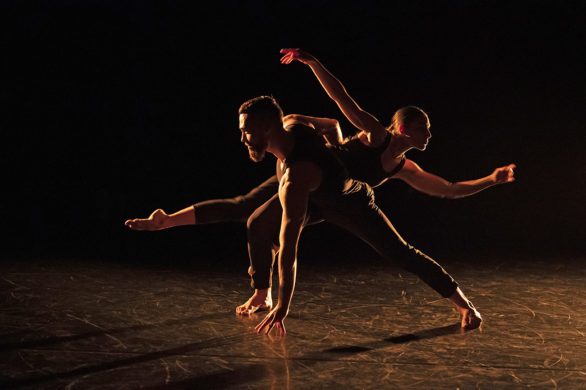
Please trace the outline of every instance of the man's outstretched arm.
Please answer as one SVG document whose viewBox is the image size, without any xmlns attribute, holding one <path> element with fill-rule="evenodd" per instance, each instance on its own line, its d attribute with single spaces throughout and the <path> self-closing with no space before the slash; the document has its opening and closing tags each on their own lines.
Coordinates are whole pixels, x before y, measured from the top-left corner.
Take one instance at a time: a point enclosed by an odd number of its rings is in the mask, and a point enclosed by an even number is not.
<svg viewBox="0 0 586 390">
<path fill-rule="evenodd" d="M 296 281 L 296 256 L 299 237 L 306 215 L 310 192 L 317 188 L 321 181 L 321 172 L 313 163 L 299 162 L 294 167 L 287 169 L 282 179 L 279 195 L 283 210 L 280 233 L 280 249 L 278 261 L 279 273 L 279 284 L 278 303 L 275 307 L 256 328 L 258 333 L 265 331 L 267 335 L 275 325 L 280 329 L 282 334 L 286 333 L 283 319 L 287 316 Z"/>
</svg>

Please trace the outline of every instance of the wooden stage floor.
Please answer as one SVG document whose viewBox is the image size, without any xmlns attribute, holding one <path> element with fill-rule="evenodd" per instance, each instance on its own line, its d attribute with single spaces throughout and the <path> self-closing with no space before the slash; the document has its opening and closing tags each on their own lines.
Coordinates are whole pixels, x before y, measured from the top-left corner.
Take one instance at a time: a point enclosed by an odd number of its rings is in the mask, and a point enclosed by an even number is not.
<svg viewBox="0 0 586 390">
<path fill-rule="evenodd" d="M 262 312 L 249 318 L 236 317 L 233 310 L 251 294 L 245 267 L 231 271 L 159 267 L 91 261 L 4 261 L 0 266 L 0 388 L 45 389 L 364 389 L 586 389 L 586 269 L 584 259 L 502 260 L 469 264 L 462 262 L 443 263 L 479 309 L 485 320 L 481 330 L 462 332 L 453 306 L 415 278 L 394 267 L 370 262 L 364 267 L 344 265 L 333 267 L 299 264 L 297 288 L 286 324 L 288 333 L 285 337 L 256 335 L 253 328 L 263 317 Z"/>
</svg>

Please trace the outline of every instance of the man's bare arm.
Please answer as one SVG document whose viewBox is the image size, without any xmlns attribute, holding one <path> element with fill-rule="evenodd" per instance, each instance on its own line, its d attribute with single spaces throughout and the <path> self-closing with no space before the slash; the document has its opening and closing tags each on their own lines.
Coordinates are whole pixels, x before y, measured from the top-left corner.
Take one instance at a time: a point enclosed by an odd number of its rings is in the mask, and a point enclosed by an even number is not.
<svg viewBox="0 0 586 390">
<path fill-rule="evenodd" d="M 278 261 L 279 273 L 279 287 L 278 304 L 255 329 L 260 333 L 265 330 L 267 335 L 275 324 L 285 335 L 284 319 L 287 315 L 291 300 L 294 291 L 296 278 L 296 260 L 298 242 L 303 223 L 306 216 L 310 192 L 316 189 L 321 182 L 321 172 L 316 165 L 308 162 L 298 162 L 292 167 L 288 168 L 282 180 L 279 195 L 283 210 L 280 233 L 280 249 Z"/>
</svg>

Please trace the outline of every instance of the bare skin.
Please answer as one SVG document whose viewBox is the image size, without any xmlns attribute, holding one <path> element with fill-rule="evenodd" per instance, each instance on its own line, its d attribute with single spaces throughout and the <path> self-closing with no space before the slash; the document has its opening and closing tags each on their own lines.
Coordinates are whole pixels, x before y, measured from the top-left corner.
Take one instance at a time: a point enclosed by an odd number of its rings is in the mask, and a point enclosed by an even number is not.
<svg viewBox="0 0 586 390">
<path fill-rule="evenodd" d="M 127 220 L 124 225 L 134 230 L 143 231 L 156 231 L 178 226 L 195 224 L 195 213 L 193 207 L 188 207 L 170 215 L 168 215 L 163 209 L 157 209 L 147 218 L 136 218 Z"/>
<path fill-rule="evenodd" d="M 268 289 L 255 289 L 254 294 L 250 297 L 248 301 L 241 305 L 236 308 L 236 314 L 243 315 L 250 315 L 256 312 L 268 311 L 272 310 L 273 304 L 271 290 L 270 288 Z"/>
<path fill-rule="evenodd" d="M 459 287 L 458 287 L 454 294 L 447 299 L 451 300 L 454 304 L 462 317 L 461 322 L 461 328 L 468 330 L 472 330 L 480 327 L 483 320 L 479 312 L 476 310 L 471 301 L 468 300 Z"/>
</svg>

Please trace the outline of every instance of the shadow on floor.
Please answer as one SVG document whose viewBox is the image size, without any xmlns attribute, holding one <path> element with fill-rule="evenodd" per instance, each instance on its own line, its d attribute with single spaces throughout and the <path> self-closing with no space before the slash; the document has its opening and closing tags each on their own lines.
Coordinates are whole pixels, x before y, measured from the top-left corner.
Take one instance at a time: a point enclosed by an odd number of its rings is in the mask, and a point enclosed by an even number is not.
<svg viewBox="0 0 586 390">
<path fill-rule="evenodd" d="M 259 364 L 254 364 L 232 370 L 225 369 L 219 372 L 213 373 L 163 385 L 159 385 L 151 387 L 145 387 L 142 389 L 151 390 L 158 390 L 207 389 L 222 389 L 237 385 L 243 385 L 249 383 L 254 383 L 270 376 L 270 371 L 268 366 Z"/>
<path fill-rule="evenodd" d="M 93 337 L 97 337 L 105 335 L 116 335 L 130 332 L 167 327 L 192 323 L 198 321 L 213 319 L 220 316 L 225 316 L 225 313 L 215 313 L 202 316 L 185 318 L 174 320 L 165 321 L 157 324 L 136 325 L 112 329 L 106 329 L 87 332 L 75 335 L 55 337 L 50 337 L 34 340 L 16 341 L 0 343 L 0 352 L 20 349 L 41 348 L 67 342 L 80 340 Z M 0 338 L 12 337 L 17 336 L 21 337 L 31 332 L 26 330 L 5 335 L 0 335 Z"/>
<path fill-rule="evenodd" d="M 411 333 L 390 337 L 383 340 L 369 343 L 364 345 L 354 346 L 341 346 L 328 349 L 321 352 L 340 354 L 347 354 L 360 353 L 387 346 L 389 342 L 395 344 L 400 344 L 450 335 L 457 334 L 461 334 L 465 332 L 459 323 L 451 325 L 424 330 L 415 333 Z"/>
<path fill-rule="evenodd" d="M 185 354 L 207 348 L 213 348 L 232 344 L 248 336 L 240 333 L 232 336 L 215 338 L 201 342 L 189 344 L 183 346 L 127 358 L 120 359 L 96 365 L 77 368 L 69 371 L 44 375 L 37 375 L 19 379 L 0 381 L 0 387 L 5 388 L 13 388 L 38 384 L 49 381 L 87 375 L 173 356 Z M 343 346 L 331 348 L 318 353 L 299 357 L 299 359 L 320 361 L 325 360 L 337 360 L 330 354 L 351 354 L 364 352 L 379 348 L 384 348 L 389 343 L 398 344 L 455 334 L 459 334 L 463 332 L 459 324 L 455 324 L 447 326 L 420 331 L 415 333 L 396 336 L 359 346 Z M 199 388 L 222 388 L 258 380 L 267 376 L 267 367 L 263 365 L 254 365 L 232 370 L 228 370 L 196 377 L 163 386 L 168 389 Z M 84 336 L 89 338 L 88 334 L 75 336 L 55 338 L 54 342 L 67 340 Z M 138 327 L 129 327 L 116 330 L 120 332 L 131 330 Z M 192 319 L 183 319 L 179 321 L 169 321 L 164 324 L 187 321 Z M 95 334 L 109 333 L 105 332 L 90 332 Z M 151 389 L 156 389 L 164 387 L 154 387 Z"/>
<path fill-rule="evenodd" d="M 81 367 L 68 371 L 54 373 L 47 375 L 36 375 L 24 378 L 0 381 L 0 388 L 13 388 L 38 384 L 48 381 L 92 374 L 155 360 L 196 351 L 207 348 L 215 348 L 241 341 L 246 335 L 239 333 L 234 335 L 215 338 L 201 342 L 189 344 L 183 346 L 121 359 L 90 366 Z"/>
</svg>

